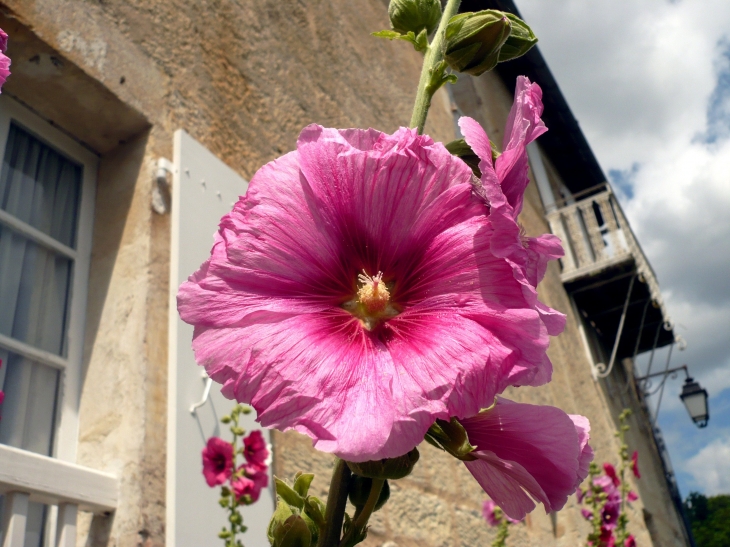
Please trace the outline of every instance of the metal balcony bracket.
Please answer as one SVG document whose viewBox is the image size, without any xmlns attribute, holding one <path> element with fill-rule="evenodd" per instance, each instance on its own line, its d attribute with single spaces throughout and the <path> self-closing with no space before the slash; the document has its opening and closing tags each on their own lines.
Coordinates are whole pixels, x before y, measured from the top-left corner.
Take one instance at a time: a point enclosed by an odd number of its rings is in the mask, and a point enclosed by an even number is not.
<svg viewBox="0 0 730 547">
<path fill-rule="evenodd" d="M 634 284 L 638 274 L 634 274 L 631 279 L 619 324 L 610 359 L 609 364 L 599 363 L 596 364 L 596 378 L 606 378 L 611 372 L 614 365 L 626 318 L 628 308 Z"/>
</svg>

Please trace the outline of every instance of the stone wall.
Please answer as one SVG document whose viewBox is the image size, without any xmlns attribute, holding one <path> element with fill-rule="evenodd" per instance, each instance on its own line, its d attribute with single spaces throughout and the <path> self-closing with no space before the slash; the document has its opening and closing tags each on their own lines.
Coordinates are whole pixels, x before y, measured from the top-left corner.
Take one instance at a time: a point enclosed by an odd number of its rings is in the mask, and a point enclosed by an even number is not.
<svg viewBox="0 0 730 547">
<path fill-rule="evenodd" d="M 368 33 L 388 27 L 385 0 L 360 0 L 356 2 L 253 0 L 2 0 L 0 26 L 9 31 L 13 74 L 5 89 L 100 154 L 79 439 L 78 462 L 122 476 L 119 508 L 113 517 L 84 521 L 79 544 L 150 547 L 164 545 L 165 447 L 169 217 L 155 215 L 150 208 L 152 163 L 159 157 L 172 157 L 172 131 L 183 128 L 247 179 L 263 164 L 293 148 L 300 128 L 314 122 L 333 127 L 374 127 L 388 132 L 408 122 L 422 58 L 407 45 L 371 38 Z M 462 464 L 427 446 L 413 475 L 393 485 L 391 500 L 373 520 L 368 547 L 394 541 L 398 546 L 483 545 L 494 535 L 480 517 L 481 491 Z M 615 460 L 617 451 L 613 435 L 615 409 L 608 404 L 602 388 L 592 380 L 577 324 L 554 263 L 539 290 L 544 302 L 568 314 L 566 333 L 551 342 L 550 355 L 555 365 L 554 382 L 540 389 L 513 390 L 507 395 L 521 401 L 553 405 L 590 417 L 599 461 Z M 494 75 L 461 84 L 454 92 L 460 107 L 482 121 L 494 141 L 499 141 L 511 99 Z M 553 518 L 538 510 L 513 532 L 523 545 L 577 545 L 588 529 L 573 504 Z M 304 469 L 318 473 L 313 489 L 324 495 L 331 465 L 331 457 L 312 451 L 308 439 L 289 433 L 274 435 L 276 473 L 284 478 Z M 436 96 L 426 131 L 437 140 L 450 141 L 455 133 L 450 99 L 443 90 Z M 539 196 L 531 184 L 521 219 L 529 235 L 547 232 Z M 671 515 L 661 513 L 661 487 L 641 489 L 645 504 L 655 497 L 653 515 L 671 525 Z M 641 517 L 642 501 L 632 509 L 632 528 L 642 545 L 652 545 Z"/>
</svg>

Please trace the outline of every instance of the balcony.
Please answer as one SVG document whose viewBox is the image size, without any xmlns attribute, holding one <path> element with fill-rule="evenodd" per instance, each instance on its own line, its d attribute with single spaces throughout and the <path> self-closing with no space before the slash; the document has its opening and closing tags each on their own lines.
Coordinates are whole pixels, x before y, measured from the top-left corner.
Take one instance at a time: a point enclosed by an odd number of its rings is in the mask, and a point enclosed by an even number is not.
<svg viewBox="0 0 730 547">
<path fill-rule="evenodd" d="M 564 243 L 565 255 L 561 262 L 561 279 L 586 322 L 592 326 L 603 348 L 609 353 L 620 338 L 614 352 L 617 360 L 672 343 L 674 336 L 663 302 L 656 276 L 633 233 L 619 204 L 608 184 L 602 184 L 575 195 L 560 207 L 546 215 L 551 229 Z M 621 329 L 621 316 L 626 316 Z"/>
<path fill-rule="evenodd" d="M 117 508 L 118 479 L 112 475 L 88 468 L 0 444 L 0 494 L 5 495 L 0 540 L 1 547 L 23 547 L 25 543 L 26 527 L 29 502 L 37 502 L 57 507 L 56 529 L 55 534 L 48 534 L 54 547 L 76 547 L 77 511 L 86 511 L 102 514 L 109 514 Z"/>
</svg>

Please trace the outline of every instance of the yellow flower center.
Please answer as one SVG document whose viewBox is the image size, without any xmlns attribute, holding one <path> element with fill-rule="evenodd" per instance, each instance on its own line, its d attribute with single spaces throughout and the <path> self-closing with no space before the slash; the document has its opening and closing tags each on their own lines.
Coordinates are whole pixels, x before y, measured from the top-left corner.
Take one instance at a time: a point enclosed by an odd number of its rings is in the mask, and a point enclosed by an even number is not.
<svg viewBox="0 0 730 547">
<path fill-rule="evenodd" d="M 390 300 L 390 291 L 382 279 L 383 273 L 379 272 L 374 276 L 370 276 L 363 269 L 363 273 L 358 275 L 358 281 L 360 287 L 353 299 L 344 303 L 342 307 L 359 319 L 364 328 L 371 330 L 381 321 L 392 318 L 399 313 Z"/>
<path fill-rule="evenodd" d="M 366 312 L 370 315 L 376 315 L 385 310 L 390 300 L 390 294 L 387 288 L 382 282 L 382 272 L 377 272 L 379 273 L 371 278 L 363 269 L 363 274 L 358 274 L 358 280 L 362 285 L 358 292 L 358 300 Z"/>
</svg>

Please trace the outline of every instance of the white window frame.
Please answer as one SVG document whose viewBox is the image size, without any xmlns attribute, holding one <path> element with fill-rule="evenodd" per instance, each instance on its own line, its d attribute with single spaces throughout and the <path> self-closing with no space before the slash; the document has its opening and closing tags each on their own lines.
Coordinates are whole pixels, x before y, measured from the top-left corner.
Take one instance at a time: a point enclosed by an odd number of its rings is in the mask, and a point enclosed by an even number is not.
<svg viewBox="0 0 730 547">
<path fill-rule="evenodd" d="M 76 460 L 83 359 L 85 320 L 87 304 L 89 270 L 91 254 L 96 182 L 99 160 L 96 154 L 15 100 L 4 93 L 0 97 L 0 154 L 4 155 L 11 122 L 15 123 L 36 137 L 83 167 L 81 198 L 79 213 L 76 248 L 72 249 L 0 209 L 0 224 L 8 226 L 36 243 L 73 260 L 73 280 L 71 285 L 66 345 L 67 351 L 65 356 L 59 356 L 36 348 L 28 344 L 0 334 L 0 347 L 56 369 L 60 371 L 55 418 L 55 426 L 51 456 L 71 463 Z"/>
</svg>

